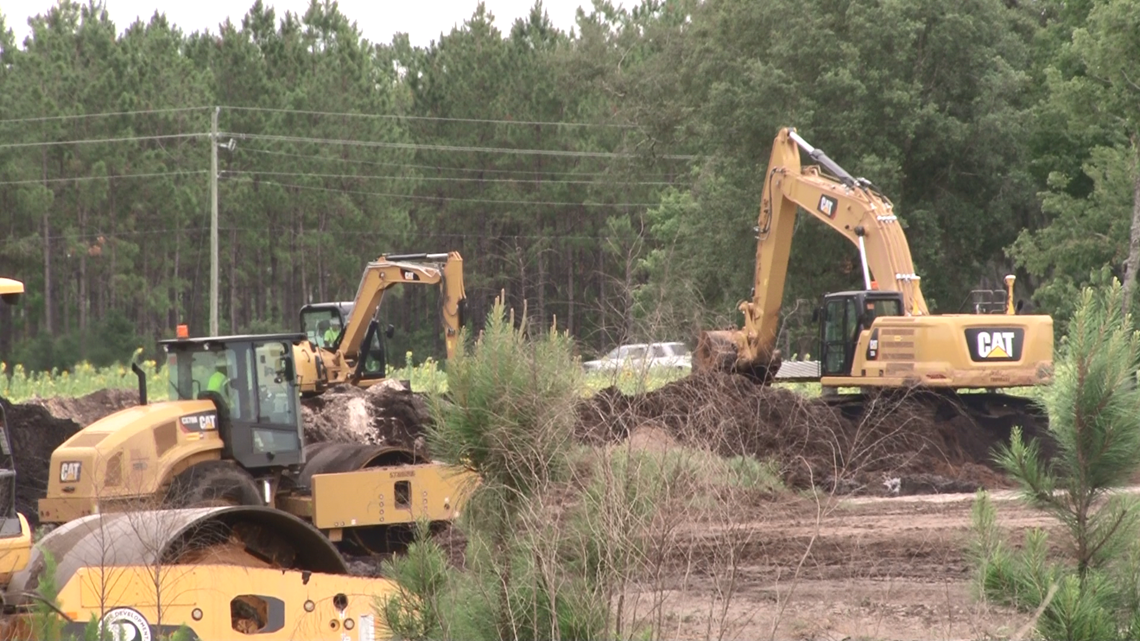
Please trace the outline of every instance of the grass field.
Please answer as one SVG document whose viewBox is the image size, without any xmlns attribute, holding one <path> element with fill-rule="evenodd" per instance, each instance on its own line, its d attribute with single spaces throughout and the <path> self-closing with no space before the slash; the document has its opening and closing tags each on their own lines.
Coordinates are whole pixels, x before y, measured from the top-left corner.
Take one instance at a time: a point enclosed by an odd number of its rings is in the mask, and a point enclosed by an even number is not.
<svg viewBox="0 0 1140 641">
<path fill-rule="evenodd" d="M 79 397 L 104 389 L 137 389 L 137 377 L 128 366 L 121 365 L 97 368 L 83 361 L 67 371 L 29 372 L 21 365 L 0 362 L 0 395 L 14 403 L 21 403 L 33 398 Z M 610 386 L 617 386 L 623 393 L 632 394 L 652 390 L 688 375 L 688 370 L 654 370 L 647 373 L 626 370 L 612 373 L 590 373 L 585 375 L 583 395 L 588 395 Z M 389 367 L 389 377 L 398 380 L 409 380 L 413 390 L 431 393 L 444 393 L 447 387 L 446 376 L 439 362 L 429 359 L 417 366 L 401 368 Z M 144 361 L 141 365 L 147 376 L 147 387 L 152 397 L 161 398 L 165 396 L 168 380 L 165 368 L 159 369 L 155 361 Z"/>
</svg>

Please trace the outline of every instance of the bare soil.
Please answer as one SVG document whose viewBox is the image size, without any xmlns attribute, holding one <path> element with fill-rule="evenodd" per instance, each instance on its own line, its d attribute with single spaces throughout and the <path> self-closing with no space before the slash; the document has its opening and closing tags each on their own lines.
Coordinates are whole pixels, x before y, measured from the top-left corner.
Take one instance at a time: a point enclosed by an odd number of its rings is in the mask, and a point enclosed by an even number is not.
<svg viewBox="0 0 1140 641">
<path fill-rule="evenodd" d="M 430 411 L 423 395 L 410 391 L 395 381 L 387 380 L 365 389 L 345 385 L 331 389 L 320 395 L 302 400 L 302 418 L 306 441 L 310 443 L 329 441 L 397 445 L 410 448 L 423 448 L 423 430 L 431 421 Z"/>
<path fill-rule="evenodd" d="M 974 599 L 968 552 L 973 494 L 889 498 L 875 497 L 836 500 L 800 498 L 774 503 L 732 522 L 690 524 L 669 546 L 672 551 L 658 580 L 651 579 L 626 594 L 634 624 L 644 624 L 659 604 L 665 639 L 953 639 L 1008 638 L 1030 619 L 1030 615 Z M 1017 533 L 1034 526 L 1055 530 L 1053 522 L 1019 504 L 1008 491 L 994 494 L 999 523 Z"/>
</svg>

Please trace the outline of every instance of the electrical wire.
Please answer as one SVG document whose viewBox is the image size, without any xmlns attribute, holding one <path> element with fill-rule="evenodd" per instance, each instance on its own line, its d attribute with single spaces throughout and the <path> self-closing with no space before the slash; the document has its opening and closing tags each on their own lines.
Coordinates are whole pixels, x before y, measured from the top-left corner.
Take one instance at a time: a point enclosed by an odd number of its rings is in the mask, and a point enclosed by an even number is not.
<svg viewBox="0 0 1140 641">
<path fill-rule="evenodd" d="M 93 176 L 62 178 L 36 179 L 13 181 L 4 181 L 0 182 L 0 186 L 65 182 L 78 182 L 92 180 L 108 180 L 124 178 L 145 178 L 162 176 L 195 175 L 208 174 L 209 170 L 188 170 L 186 171 L 178 171 L 158 172 L 134 174 L 125 174 L 101 176 Z"/>
<path fill-rule="evenodd" d="M 152 114 L 181 112 L 208 109 L 208 107 L 183 107 L 181 108 L 172 108 L 152 109 L 131 111 L 109 112 L 53 116 L 45 116 L 20 118 L 0 119 L 0 124 L 35 122 L 103 117 L 107 117 L 131 115 L 145 115 Z"/>
<path fill-rule="evenodd" d="M 197 137 L 208 137 L 210 133 L 190 133 L 186 134 L 174 134 L 128 137 L 97 139 L 67 140 L 61 141 L 43 141 L 20 143 L 6 143 L 0 144 L 0 149 L 35 147 L 75 144 L 92 144 L 173 139 Z"/>
<path fill-rule="evenodd" d="M 278 108 L 256 107 L 222 106 L 221 109 L 229 109 L 237 111 L 258 111 L 307 115 L 403 120 L 434 121 L 491 124 L 520 125 L 529 126 L 562 126 L 636 129 L 635 125 L 612 123 L 595 123 L 492 119 L 465 118 L 422 116 L 387 114 L 375 114 L 282 109 Z"/>
<path fill-rule="evenodd" d="M 266 184 L 273 184 L 283 187 L 298 189 L 339 193 L 399 198 L 406 198 L 416 200 L 462 202 L 473 202 L 489 204 L 501 204 L 524 205 L 602 207 L 656 207 L 661 203 L 598 203 L 576 202 L 538 201 L 484 199 L 445 197 L 354 190 L 338 189 L 291 184 L 272 181 L 261 181 Z"/>
<path fill-rule="evenodd" d="M 326 178 L 380 180 L 401 180 L 490 183 L 504 183 L 513 184 L 532 183 L 551 184 L 626 185 L 649 186 L 667 186 L 675 183 L 660 181 L 614 181 L 568 180 L 513 178 L 473 178 L 418 176 L 412 175 L 398 176 L 384 176 L 353 174 L 340 174 L 255 171 L 247 170 L 225 170 L 223 174 L 246 175 L 301 177 L 310 178 Z"/>
<path fill-rule="evenodd" d="M 558 150 L 523 149 L 515 148 L 438 145 L 353 140 L 349 139 L 333 139 L 246 133 L 228 132 L 222 135 L 243 139 L 265 140 L 284 142 L 388 148 L 456 152 L 487 153 L 497 153 L 570 157 L 620 158 L 639 157 L 635 154 L 611 152 L 593 152 Z M 659 158 L 673 160 L 691 160 L 697 157 L 690 155 L 663 155 Z"/>
</svg>

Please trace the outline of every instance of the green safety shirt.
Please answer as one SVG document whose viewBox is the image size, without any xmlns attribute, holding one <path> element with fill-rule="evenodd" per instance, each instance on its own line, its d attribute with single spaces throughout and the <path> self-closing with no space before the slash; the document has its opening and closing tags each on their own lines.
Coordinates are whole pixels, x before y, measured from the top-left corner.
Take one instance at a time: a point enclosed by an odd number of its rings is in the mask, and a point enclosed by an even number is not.
<svg viewBox="0 0 1140 641">
<path fill-rule="evenodd" d="M 208 380 L 207 387 L 208 391 L 218 392 L 224 396 L 226 395 L 226 384 L 228 381 L 228 377 L 222 372 L 215 371 Z"/>
</svg>

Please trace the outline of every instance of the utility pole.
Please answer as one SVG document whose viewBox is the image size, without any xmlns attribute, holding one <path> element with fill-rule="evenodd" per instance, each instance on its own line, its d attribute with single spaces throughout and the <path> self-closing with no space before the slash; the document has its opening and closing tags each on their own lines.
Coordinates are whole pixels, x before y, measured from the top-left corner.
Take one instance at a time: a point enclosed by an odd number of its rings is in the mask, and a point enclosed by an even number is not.
<svg viewBox="0 0 1140 641">
<path fill-rule="evenodd" d="M 210 336 L 218 336 L 218 290 L 219 286 L 218 247 L 218 196 L 217 192 L 218 164 L 217 140 L 218 134 L 218 117 L 221 107 L 215 107 L 212 117 L 210 142 L 211 152 L 211 268 L 210 295 Z"/>
</svg>

